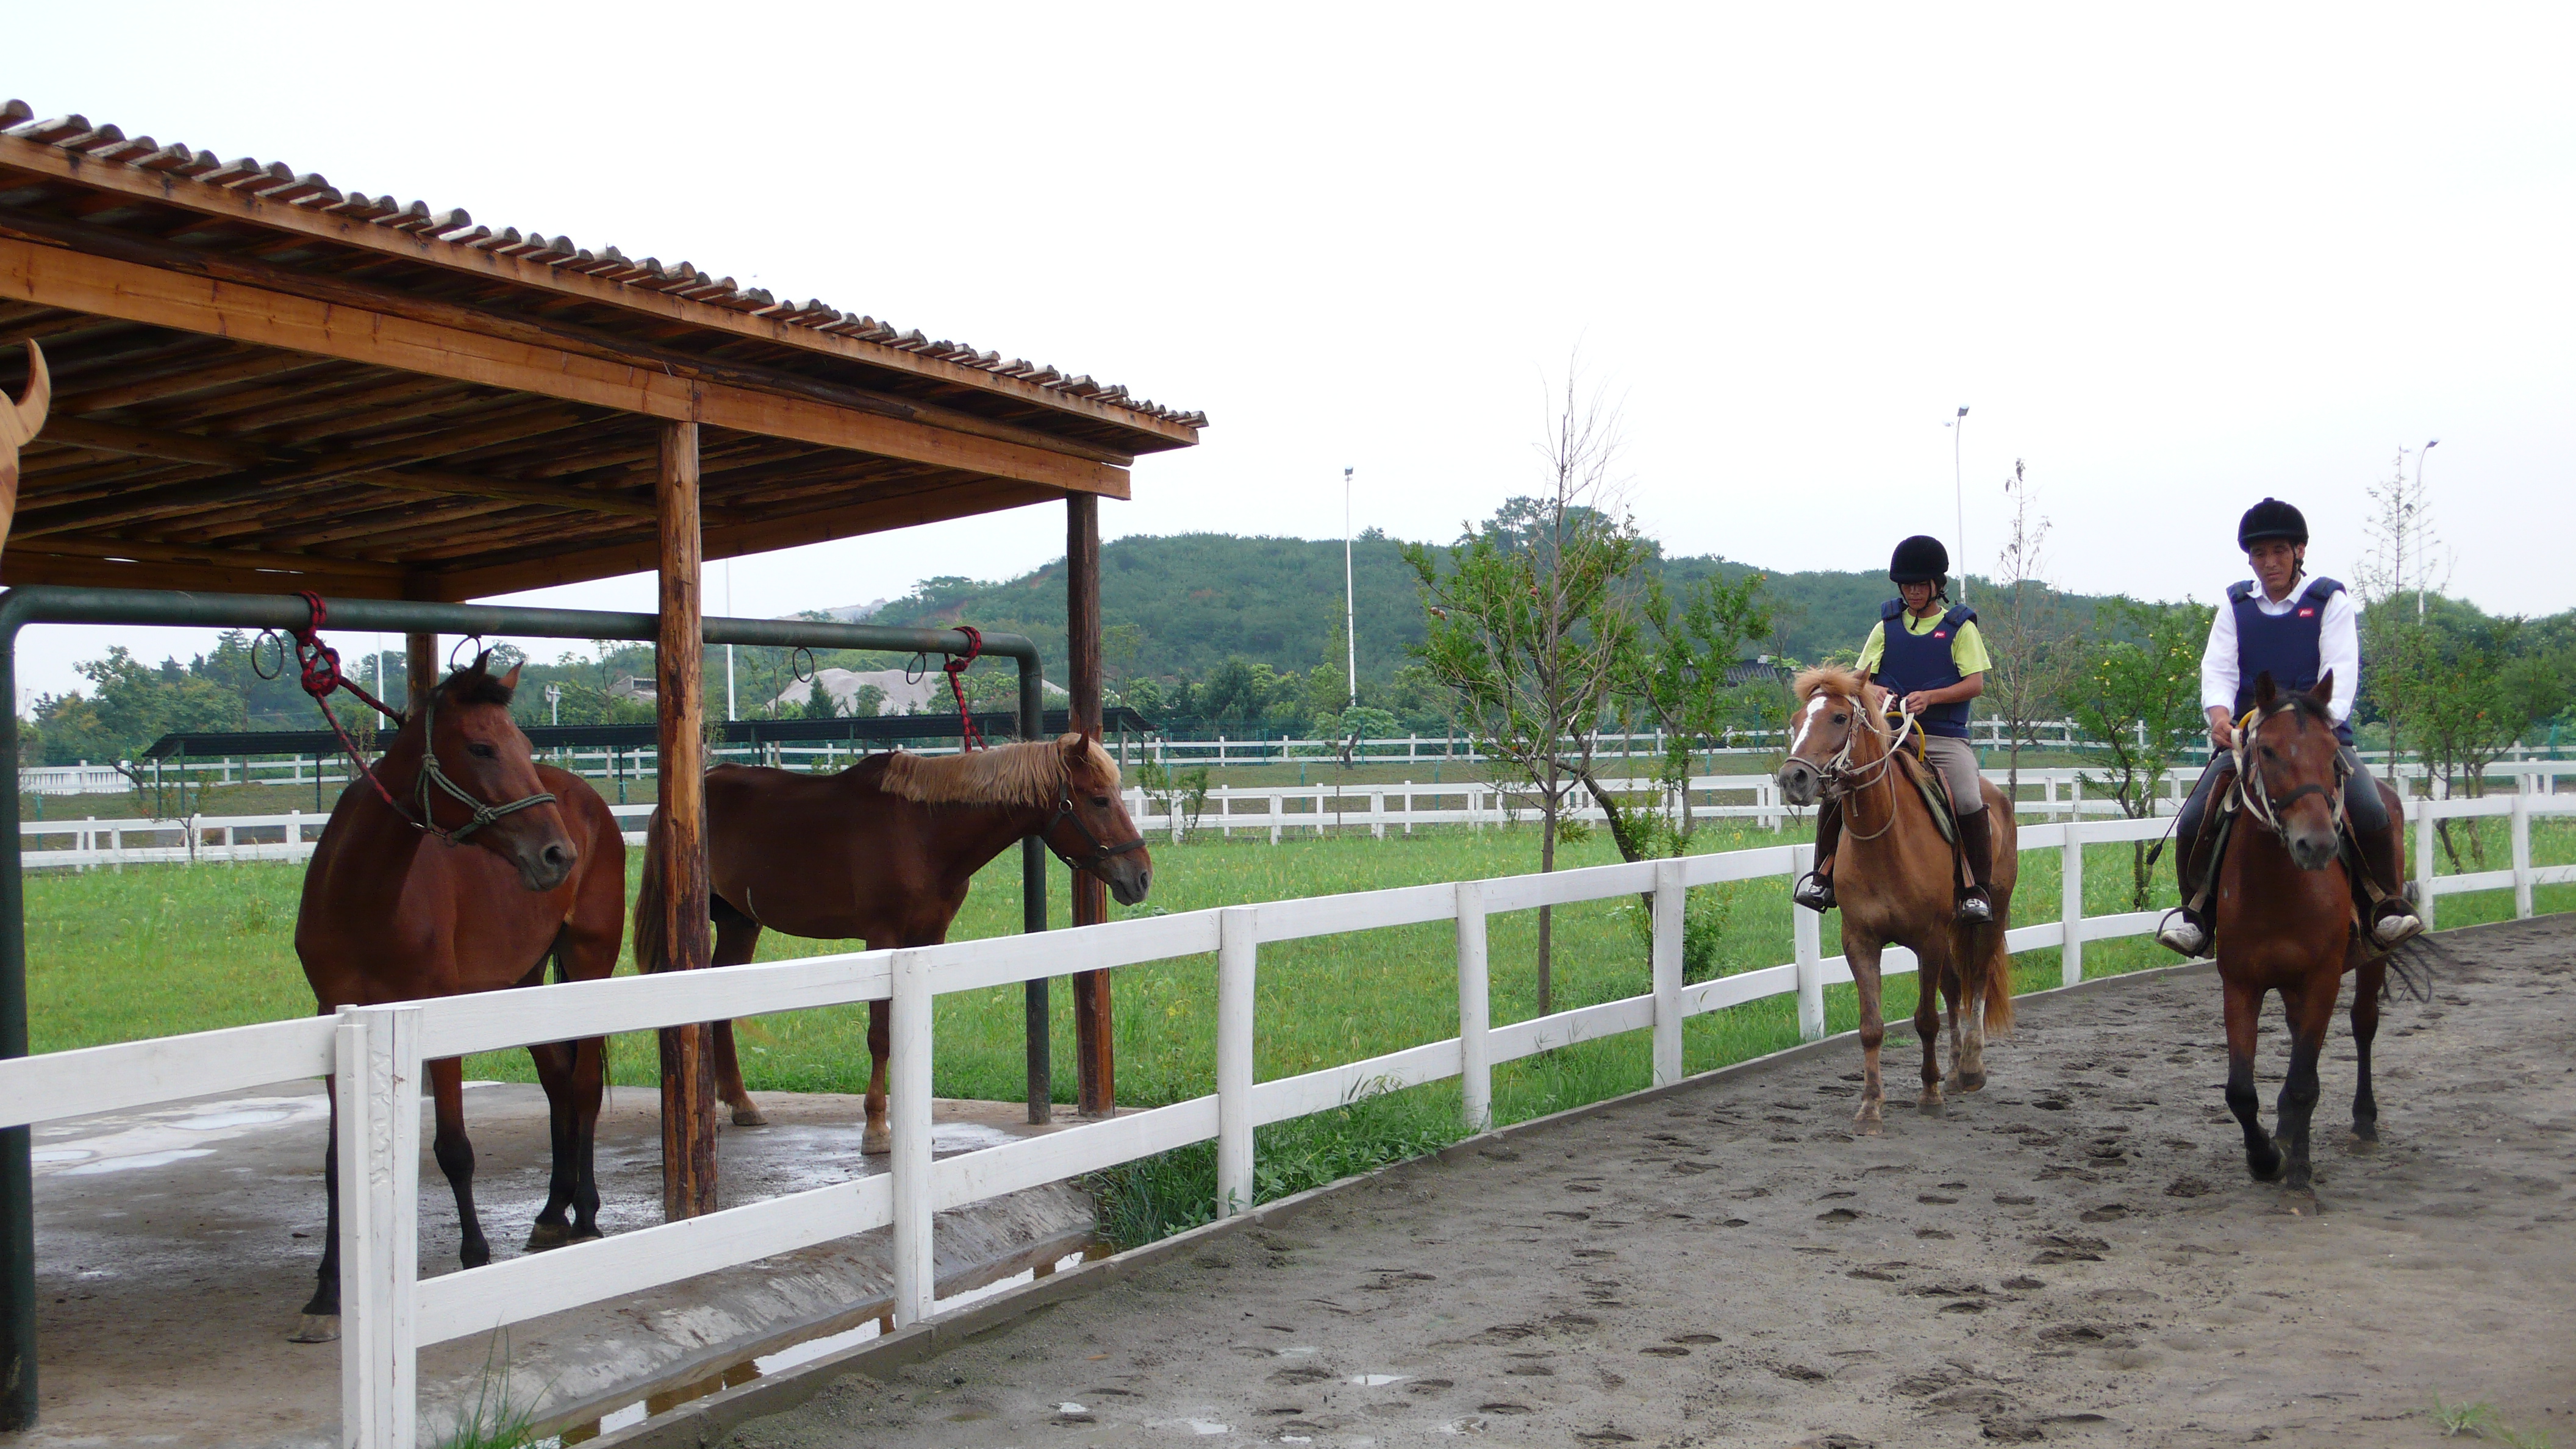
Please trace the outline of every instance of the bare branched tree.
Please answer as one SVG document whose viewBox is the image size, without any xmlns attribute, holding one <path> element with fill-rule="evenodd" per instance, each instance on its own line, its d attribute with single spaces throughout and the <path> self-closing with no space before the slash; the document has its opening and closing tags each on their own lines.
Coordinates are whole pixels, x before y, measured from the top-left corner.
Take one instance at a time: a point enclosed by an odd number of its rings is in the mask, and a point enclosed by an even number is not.
<svg viewBox="0 0 2576 1449">
<path fill-rule="evenodd" d="M 2449 568 L 2421 480 L 2420 466 L 2411 480 L 2406 472 L 2411 449 L 2399 448 L 2390 477 L 2368 488 L 2369 512 L 2365 526 L 2368 554 L 2356 567 L 2354 583 L 2361 605 L 2367 655 L 2377 666 L 2364 671 L 2363 688 L 2388 725 L 2388 778 L 2394 783 L 2405 732 L 2411 725 L 2401 684 L 2411 669 L 2422 664 L 2427 650 L 2425 600 L 2448 584 Z"/>
<path fill-rule="evenodd" d="M 2027 481 L 2023 461 L 2016 460 L 2012 476 L 2003 485 L 2013 503 L 2005 543 L 1999 553 L 1996 586 L 1987 603 L 1991 615 L 1980 625 L 1991 650 L 1992 668 L 1985 697 L 2002 730 L 2008 761 L 2010 795 L 2017 800 L 2019 756 L 2025 748 L 2037 747 L 2036 725 L 2058 713 L 2065 674 L 2073 658 L 2074 625 L 2045 572 L 2049 518 L 2035 510 L 2035 488 Z"/>
</svg>

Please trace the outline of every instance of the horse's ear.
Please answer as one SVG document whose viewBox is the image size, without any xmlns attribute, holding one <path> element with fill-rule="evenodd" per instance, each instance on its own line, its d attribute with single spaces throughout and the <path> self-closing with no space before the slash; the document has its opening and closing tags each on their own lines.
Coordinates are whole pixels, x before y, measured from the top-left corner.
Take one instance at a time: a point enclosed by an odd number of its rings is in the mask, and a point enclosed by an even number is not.
<svg viewBox="0 0 2576 1449">
<path fill-rule="evenodd" d="M 1060 752 L 1068 762 L 1077 760 L 1086 755 L 1089 742 L 1088 738 L 1077 730 L 1061 735 L 1057 743 Z"/>
<path fill-rule="evenodd" d="M 2267 670 L 2259 673 L 2255 682 L 2253 697 L 2254 706 L 2259 710 L 2267 709 L 2278 699 L 2278 690 L 2271 673 Z"/>
<path fill-rule="evenodd" d="M 2329 668 L 2314 687 L 2307 691 L 2307 697 L 2322 706 L 2330 705 L 2333 697 L 2334 673 Z"/>
<path fill-rule="evenodd" d="M 526 660 L 521 660 L 512 666 L 506 675 L 502 676 L 498 682 L 501 689 L 515 692 Z"/>
</svg>

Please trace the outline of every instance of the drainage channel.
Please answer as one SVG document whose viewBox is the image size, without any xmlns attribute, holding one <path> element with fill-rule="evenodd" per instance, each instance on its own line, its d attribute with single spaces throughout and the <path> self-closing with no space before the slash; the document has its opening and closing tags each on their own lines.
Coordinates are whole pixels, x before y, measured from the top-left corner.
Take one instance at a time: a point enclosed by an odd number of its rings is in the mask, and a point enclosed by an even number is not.
<svg viewBox="0 0 2576 1449">
<path fill-rule="evenodd" d="M 562 1428 L 553 1436 L 532 1441 L 531 1449 L 564 1449 L 639 1425 L 688 1403 L 810 1363 L 894 1331 L 891 1312 L 850 1326 L 831 1329 L 749 1356 L 686 1381 L 655 1390 L 589 1420 Z M 944 1312 L 992 1298 L 1077 1265 L 1106 1258 L 1116 1250 L 1106 1242 L 1095 1242 L 1075 1251 L 936 1300 L 933 1311 Z"/>
</svg>

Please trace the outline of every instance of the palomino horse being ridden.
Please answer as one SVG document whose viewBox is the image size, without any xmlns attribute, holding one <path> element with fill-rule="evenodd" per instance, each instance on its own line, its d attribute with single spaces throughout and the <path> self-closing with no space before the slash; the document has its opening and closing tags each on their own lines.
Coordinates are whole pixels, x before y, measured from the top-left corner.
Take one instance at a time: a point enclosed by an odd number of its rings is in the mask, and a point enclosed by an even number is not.
<svg viewBox="0 0 2576 1449">
<path fill-rule="evenodd" d="M 2282 696 L 2268 673 L 2259 676 L 2235 753 L 2237 813 L 2254 828 L 2238 830 L 2219 865 L 2215 906 L 2216 959 L 2223 986 L 2229 1066 L 2224 1100 L 2242 1127 L 2249 1170 L 2260 1181 L 2283 1175 L 2284 1153 L 2261 1128 L 2255 1078 L 2256 1029 L 2265 993 L 2279 991 L 2292 1041 L 2290 1064 L 2277 1103 L 2277 1127 L 2287 1147 L 2285 1187 L 2302 1193 L 2311 1187 L 2310 1125 L 2320 1093 L 2318 1064 L 2345 972 L 2356 975 L 2350 1016 L 2358 1062 L 2352 1124 L 2357 1140 L 2378 1140 L 2370 1061 L 2389 958 L 2367 945 L 2360 931 L 2343 837 L 2344 766 L 2329 707 L 2332 672 L 2307 693 Z M 2401 802 L 2385 783 L 2376 781 L 2394 832 L 2403 832 Z"/>
<path fill-rule="evenodd" d="M 1859 998 L 1866 1081 L 1856 1119 L 1863 1133 L 1878 1131 L 1884 1098 L 1881 1071 L 1881 949 L 1891 943 L 1909 947 L 1918 957 L 1918 1004 L 1913 1018 L 1922 1047 L 1920 1111 L 1937 1113 L 1944 1102 L 1939 1064 L 1940 998 L 1947 997 L 1954 1071 L 1949 1081 L 1964 1093 L 1983 1087 L 1985 1035 L 2009 1031 L 2013 1020 L 2010 967 L 2004 939 L 2019 859 L 2012 804 L 1993 783 L 1981 781 L 1995 857 L 1991 874 L 1994 920 L 1972 926 L 1955 920 L 1958 862 L 1917 783 L 1929 773 L 1895 747 L 1881 712 L 1886 692 L 1852 671 L 1828 667 L 1808 670 L 1795 681 L 1800 706 L 1789 722 L 1792 745 L 1777 775 L 1785 798 L 1803 807 L 1829 797 L 1842 803 L 1844 825 L 1834 876 L 1840 906 L 1842 942 Z"/>
<path fill-rule="evenodd" d="M 507 708 L 520 671 L 489 676 L 486 654 L 428 694 L 372 768 L 385 793 L 359 782 L 343 791 L 310 860 L 294 940 L 321 1011 L 539 984 L 549 956 L 562 980 L 606 979 L 616 965 L 623 934 L 624 846 L 619 826 L 596 791 L 575 775 L 537 762 Z M 529 1047 L 551 1108 L 552 1170 L 548 1199 L 527 1242 L 532 1250 L 599 1236 L 592 1146 L 603 1086 L 603 1040 Z M 473 1152 L 463 1129 L 460 1063 L 452 1058 L 426 1064 L 435 1102 L 435 1158 L 454 1190 L 462 1229 L 462 1264 L 474 1268 L 491 1257 L 472 1199 Z M 339 1305 L 337 1150 L 325 1159 L 330 1221 L 317 1288 L 295 1340 L 316 1343 L 337 1337 Z M 339 1127 L 334 1082 L 333 1137 Z"/>
<path fill-rule="evenodd" d="M 1071 735 L 937 758 L 898 752 L 869 756 L 842 773 L 820 776 L 764 767 L 720 766 L 706 774 L 705 797 L 715 967 L 750 962 L 764 928 L 806 938 L 866 940 L 871 950 L 940 944 L 963 903 L 976 871 L 1021 839 L 1037 835 L 1067 865 L 1102 878 L 1121 905 L 1141 902 L 1151 886 L 1151 859 L 1119 796 L 1119 771 L 1095 740 Z M 870 1002 L 871 1072 L 865 1100 L 864 1153 L 891 1150 L 885 1109 L 891 1004 Z M 648 855 L 635 913 L 637 960 L 647 972 L 667 968 L 662 884 L 654 855 Z M 718 1022 L 713 1036 L 717 1090 L 741 1126 L 765 1121 L 742 1084 L 730 1022 Z"/>
</svg>

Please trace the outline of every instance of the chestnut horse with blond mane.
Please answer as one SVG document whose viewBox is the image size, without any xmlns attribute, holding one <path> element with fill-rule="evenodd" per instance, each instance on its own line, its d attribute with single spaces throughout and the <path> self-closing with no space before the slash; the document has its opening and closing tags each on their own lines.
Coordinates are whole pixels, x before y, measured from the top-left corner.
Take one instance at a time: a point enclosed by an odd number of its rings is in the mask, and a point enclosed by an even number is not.
<svg viewBox="0 0 2576 1449">
<path fill-rule="evenodd" d="M 1940 1000 L 1948 1000 L 1953 1070 L 1948 1082 L 1964 1093 L 1983 1087 L 1985 1036 L 2009 1031 L 2013 1021 L 2010 968 L 2005 939 L 2019 855 L 2012 804 L 1992 782 L 1980 781 L 1989 815 L 1995 859 L 1991 874 L 1994 920 L 1968 925 L 1954 919 L 1959 863 L 1920 787 L 1931 772 L 1897 747 L 1884 716 L 1886 692 L 1851 670 L 1824 666 L 1804 672 L 1794 683 L 1799 706 L 1789 721 L 1791 746 L 1777 776 L 1785 798 L 1802 807 L 1829 798 L 1840 801 L 1845 823 L 1834 875 L 1840 908 L 1842 942 L 1859 998 L 1865 1078 L 1857 1130 L 1874 1134 L 1882 1120 L 1881 1044 L 1884 1036 L 1880 962 L 1885 945 L 1911 948 L 1918 960 L 1918 1002 L 1913 1018 L 1922 1047 L 1920 1111 L 1937 1114 L 1943 1104 L 1943 1077 L 1939 1068 Z"/>
<path fill-rule="evenodd" d="M 1102 878 L 1121 905 L 1145 900 L 1151 881 L 1151 859 L 1119 796 L 1119 770 L 1096 741 L 1080 733 L 935 758 L 900 752 L 873 755 L 834 775 L 816 775 L 773 768 L 725 765 L 709 771 L 705 780 L 710 908 L 716 932 L 712 966 L 750 963 L 764 928 L 811 939 L 863 939 L 871 950 L 942 944 L 978 870 L 1019 841 L 1036 835 L 1067 865 Z M 891 1150 L 886 1105 L 891 1003 L 870 1002 L 870 1072 L 862 1150 L 873 1155 Z M 669 966 L 659 854 L 648 851 L 636 912 L 636 956 L 642 970 L 659 971 Z M 766 1121 L 742 1083 L 730 1021 L 715 1023 L 715 1087 L 739 1126 Z"/>
</svg>

